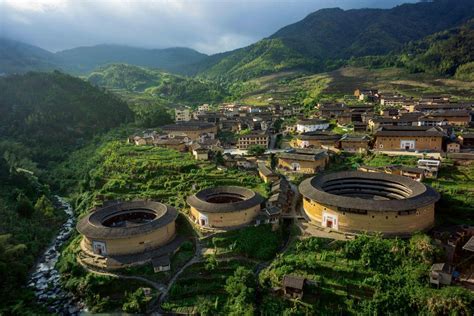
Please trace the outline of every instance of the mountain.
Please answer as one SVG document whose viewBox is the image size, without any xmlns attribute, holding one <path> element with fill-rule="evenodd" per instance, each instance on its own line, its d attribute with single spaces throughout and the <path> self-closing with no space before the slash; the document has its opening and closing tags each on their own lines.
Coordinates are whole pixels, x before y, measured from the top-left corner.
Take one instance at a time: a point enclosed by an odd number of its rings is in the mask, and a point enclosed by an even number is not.
<svg viewBox="0 0 474 316">
<path fill-rule="evenodd" d="M 141 66 L 161 69 L 167 71 L 179 73 L 183 72 L 189 64 L 196 64 L 208 56 L 192 49 L 184 48 L 148 49 L 116 45 L 101 45 L 86 47 L 80 47 L 53 53 L 38 47 L 24 43 L 4 38 L 0 38 L 0 74 L 24 73 L 30 71 L 50 71 L 55 69 L 64 71 L 74 74 L 86 74 L 98 67 L 114 63 L 124 63 Z"/>
<path fill-rule="evenodd" d="M 193 103 L 218 102 L 223 100 L 227 95 L 226 90 L 218 84 L 207 79 L 185 77 L 164 72 L 158 70 L 145 68 L 126 64 L 112 64 L 97 69 L 90 74 L 87 78 L 92 84 L 109 89 L 121 89 L 133 92 L 143 92 L 152 96 L 167 99 L 167 101 Z"/>
<path fill-rule="evenodd" d="M 0 38 L 0 74 L 11 73 L 20 73 L 33 70 L 40 71 L 48 71 L 55 68 L 56 59 L 54 54 L 35 46 L 4 38 Z"/>
<path fill-rule="evenodd" d="M 63 67 L 68 71 L 79 73 L 87 73 L 100 66 L 115 63 L 122 63 L 140 66 L 160 69 L 172 72 L 180 72 L 186 65 L 197 63 L 208 56 L 189 48 L 184 48 L 148 49 L 117 45 L 96 45 L 98 46 L 80 47 L 62 51 L 55 54 L 60 61 Z"/>
<path fill-rule="evenodd" d="M 81 144 L 96 134 L 117 126 L 132 119 L 133 115 L 126 103 L 109 93 L 95 87 L 83 80 L 56 71 L 49 73 L 40 73 L 32 72 L 22 75 L 11 75 L 0 79 L 0 134 L 2 138 L 19 143 L 33 153 L 32 160 L 44 164 L 60 159 L 67 154 L 69 150 Z"/>
<path fill-rule="evenodd" d="M 353 58 L 349 61 L 349 65 L 369 68 L 398 67 L 404 67 L 413 73 L 424 72 L 440 76 L 454 76 L 458 79 L 469 81 L 474 81 L 474 18 L 461 26 L 442 31 L 428 36 L 420 40 L 410 42 L 401 49 L 386 55 L 372 56 L 368 56 Z"/>
<path fill-rule="evenodd" d="M 244 76 L 249 78 L 257 74 L 261 75 L 282 70 L 301 68 L 313 71 L 332 69 L 344 64 L 346 60 L 354 56 L 381 55 L 400 49 L 408 42 L 421 39 L 426 36 L 461 24 L 474 16 L 474 0 L 437 0 L 432 2 L 422 2 L 414 4 L 405 4 L 389 9 L 361 9 L 345 11 L 341 9 L 323 9 L 315 12 L 298 22 L 284 27 L 268 38 L 247 47 L 205 59 L 200 65 L 194 65 L 194 70 L 205 76 L 215 77 L 228 75 L 236 77 Z"/>
<path fill-rule="evenodd" d="M 467 79 L 474 80 L 474 19 L 459 27 L 448 30 L 431 35 L 422 40 L 410 43 L 403 51 L 400 57 L 401 61 L 410 69 L 415 72 L 419 71 L 451 76 L 455 75 L 461 79 Z"/>
</svg>

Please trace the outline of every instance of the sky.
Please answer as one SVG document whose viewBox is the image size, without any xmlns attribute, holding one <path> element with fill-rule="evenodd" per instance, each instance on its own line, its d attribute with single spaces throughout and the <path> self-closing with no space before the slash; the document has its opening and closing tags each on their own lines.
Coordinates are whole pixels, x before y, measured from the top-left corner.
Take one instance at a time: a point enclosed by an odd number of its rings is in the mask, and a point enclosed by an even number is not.
<svg viewBox="0 0 474 316">
<path fill-rule="evenodd" d="M 413 0 L 0 0 L 0 36 L 22 41 L 52 51 L 57 51 L 80 46 L 88 46 L 100 44 L 117 44 L 147 48 L 190 47 L 207 54 L 222 52 L 246 46 L 272 34 L 282 27 L 300 20 L 312 12 L 322 8 L 339 7 L 343 9 L 360 8 L 389 8 L 405 2 L 417 2 Z"/>
</svg>

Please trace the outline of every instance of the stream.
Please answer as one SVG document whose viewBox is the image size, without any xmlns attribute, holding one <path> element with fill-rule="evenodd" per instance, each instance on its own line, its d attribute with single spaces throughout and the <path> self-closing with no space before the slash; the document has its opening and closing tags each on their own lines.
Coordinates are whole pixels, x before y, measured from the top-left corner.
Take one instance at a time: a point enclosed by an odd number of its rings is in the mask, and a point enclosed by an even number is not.
<svg viewBox="0 0 474 316">
<path fill-rule="evenodd" d="M 55 206 L 64 211 L 67 215 L 67 221 L 61 227 L 57 235 L 48 247 L 43 253 L 37 262 L 32 272 L 28 281 L 28 286 L 33 289 L 39 303 L 45 306 L 50 312 L 61 315 L 78 315 L 81 311 L 85 311 L 85 307 L 83 303 L 76 299 L 73 294 L 61 288 L 60 275 L 55 266 L 59 258 L 62 245 L 68 240 L 73 231 L 75 222 L 74 211 L 69 203 L 59 196 L 55 196 Z"/>
</svg>

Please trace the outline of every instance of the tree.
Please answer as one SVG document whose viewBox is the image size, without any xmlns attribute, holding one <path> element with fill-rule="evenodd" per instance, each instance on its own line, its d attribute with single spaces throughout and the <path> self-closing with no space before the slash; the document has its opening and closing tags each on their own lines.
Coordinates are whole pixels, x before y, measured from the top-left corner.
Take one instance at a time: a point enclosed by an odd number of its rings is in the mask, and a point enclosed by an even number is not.
<svg viewBox="0 0 474 316">
<path fill-rule="evenodd" d="M 131 313 L 141 313 L 145 311 L 147 306 L 148 300 L 144 293 L 143 289 L 142 288 L 138 288 L 135 292 L 128 294 L 126 294 L 126 302 L 123 304 L 122 309 L 124 312 Z"/>
<path fill-rule="evenodd" d="M 51 201 L 44 195 L 42 195 L 37 201 L 34 206 L 35 210 L 42 212 L 45 216 L 50 217 L 51 217 L 54 215 L 54 211 L 55 209 Z"/>
<path fill-rule="evenodd" d="M 255 307 L 254 308 L 255 294 L 254 296 L 255 288 L 255 277 L 251 270 L 247 269 L 244 267 L 238 267 L 232 276 L 228 277 L 226 281 L 225 289 L 229 296 L 226 306 L 229 315 L 253 315 Z"/>
<path fill-rule="evenodd" d="M 21 193 L 17 196 L 17 204 L 16 209 L 19 215 L 25 217 L 31 217 L 34 211 L 34 208 L 30 200 L 25 194 Z"/>
<path fill-rule="evenodd" d="M 409 242 L 409 253 L 411 258 L 429 264 L 431 264 L 436 254 L 436 250 L 437 250 L 430 237 L 426 235 L 422 234 L 419 234 L 412 236 Z"/>
<path fill-rule="evenodd" d="M 266 149 L 264 146 L 260 145 L 252 145 L 248 147 L 247 153 L 250 155 L 255 156 L 259 156 L 263 154 L 266 150 Z"/>
</svg>

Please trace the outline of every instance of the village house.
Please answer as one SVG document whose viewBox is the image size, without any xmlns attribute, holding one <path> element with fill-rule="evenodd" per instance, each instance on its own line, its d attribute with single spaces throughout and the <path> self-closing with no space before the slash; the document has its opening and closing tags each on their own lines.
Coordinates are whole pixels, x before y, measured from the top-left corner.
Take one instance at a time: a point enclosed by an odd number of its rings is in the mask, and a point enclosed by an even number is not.
<svg viewBox="0 0 474 316">
<path fill-rule="evenodd" d="M 265 224 L 272 224 L 272 229 L 273 231 L 277 230 L 279 226 L 279 222 L 281 213 L 281 209 L 277 207 L 266 207 L 255 219 L 255 226 L 257 226 Z"/>
<path fill-rule="evenodd" d="M 402 126 L 385 126 L 379 128 L 375 133 L 375 143 L 374 150 L 382 152 L 387 151 L 427 151 L 438 152 L 442 151 L 442 143 L 445 133 L 441 128 L 437 127 Z"/>
<path fill-rule="evenodd" d="M 186 151 L 186 144 L 185 140 L 186 138 L 181 137 L 177 137 L 175 138 L 158 138 L 153 140 L 153 145 L 157 147 L 166 148 L 176 150 L 182 152 Z"/>
<path fill-rule="evenodd" d="M 279 176 L 273 172 L 270 168 L 268 168 L 264 162 L 260 162 L 256 165 L 258 165 L 258 170 L 260 178 L 266 183 L 272 183 L 280 178 L 279 177 Z"/>
<path fill-rule="evenodd" d="M 356 169 L 359 171 L 368 172 L 380 172 L 389 174 L 405 176 L 412 179 L 416 181 L 422 181 L 425 176 L 425 170 L 420 168 L 403 166 L 404 165 L 393 165 L 389 166 L 379 167 L 364 166 L 360 166 Z"/>
<path fill-rule="evenodd" d="M 352 116 L 351 112 L 347 112 L 338 116 L 336 119 L 337 124 L 342 125 L 347 125 L 351 123 L 352 121 Z"/>
<path fill-rule="evenodd" d="M 334 119 L 339 117 L 345 113 L 349 113 L 349 108 L 344 104 L 340 103 L 342 104 L 318 104 L 318 106 L 317 107 L 320 113 L 321 117 L 328 119 Z"/>
<path fill-rule="evenodd" d="M 426 171 L 424 172 L 426 178 L 437 178 L 437 176 L 439 169 L 441 165 L 441 161 L 432 159 L 419 159 L 417 162 L 417 167 Z"/>
<path fill-rule="evenodd" d="M 340 140 L 340 148 L 345 151 L 355 153 L 363 153 L 368 151 L 369 147 L 370 137 L 367 135 L 365 135 L 345 134 Z"/>
<path fill-rule="evenodd" d="M 359 106 L 354 106 L 350 107 L 351 121 L 352 122 L 366 122 L 371 118 L 374 116 L 374 106 L 372 105 L 357 105 Z"/>
<path fill-rule="evenodd" d="M 214 134 L 214 136 L 217 132 L 217 126 L 214 124 L 205 122 L 197 121 L 189 121 L 187 122 L 182 122 L 174 124 L 166 125 L 161 128 L 164 133 L 168 134 L 171 138 L 177 136 L 187 136 L 190 140 L 197 141 L 203 133 Z"/>
<path fill-rule="evenodd" d="M 312 132 L 317 131 L 325 130 L 329 128 L 329 122 L 325 120 L 317 119 L 302 119 L 304 120 L 299 120 L 296 125 L 296 129 L 298 133 Z"/>
<path fill-rule="evenodd" d="M 353 124 L 354 128 L 354 132 L 366 132 L 368 128 L 368 127 L 367 123 L 361 122 L 354 122 Z"/>
<path fill-rule="evenodd" d="M 474 133 L 465 133 L 460 136 L 459 137 L 461 144 L 463 149 L 474 149 Z"/>
<path fill-rule="evenodd" d="M 428 102 L 417 102 L 414 107 L 415 110 L 418 111 L 428 114 L 433 112 L 442 111 L 471 111 L 474 105 L 473 103 L 449 102 L 437 103 Z"/>
<path fill-rule="evenodd" d="M 403 114 L 398 117 L 376 117 L 369 120 L 368 125 L 368 130 L 374 131 L 378 129 L 383 126 L 418 126 L 420 118 L 424 115 L 419 112 L 409 113 Z"/>
<path fill-rule="evenodd" d="M 430 273 L 430 283 L 439 287 L 442 285 L 451 285 L 452 279 L 452 274 L 453 270 L 451 266 L 445 263 L 436 263 L 432 265 Z"/>
<path fill-rule="evenodd" d="M 296 276 L 290 275 L 285 275 L 283 278 L 283 289 L 284 295 L 293 298 L 297 298 L 301 300 L 303 298 L 304 292 L 304 288 L 306 281 L 307 280 L 303 277 Z"/>
<path fill-rule="evenodd" d="M 208 104 L 203 104 L 199 106 L 198 107 L 198 111 L 201 112 L 209 112 L 210 110 L 210 105 Z"/>
<path fill-rule="evenodd" d="M 405 96 L 397 95 L 383 94 L 380 98 L 380 103 L 382 106 L 391 107 L 401 107 L 406 104 L 407 99 Z"/>
<path fill-rule="evenodd" d="M 278 155 L 278 168 L 288 171 L 292 172 L 309 174 L 314 173 L 320 170 L 324 170 L 329 160 L 329 157 L 326 150 L 316 149 L 310 149 L 294 148 Z"/>
<path fill-rule="evenodd" d="M 310 148 L 335 147 L 335 148 L 339 147 L 339 141 L 341 137 L 340 135 L 330 132 L 309 132 L 307 133 L 303 133 L 296 136 L 292 143 L 292 147 L 306 148 Z"/>
<path fill-rule="evenodd" d="M 175 111 L 175 122 L 186 122 L 191 120 L 191 112 L 189 108 L 176 108 Z"/>
<path fill-rule="evenodd" d="M 274 206 L 273 202 L 277 201 L 276 202 L 278 207 L 280 207 L 283 213 L 287 213 L 291 211 L 292 202 L 294 197 L 294 193 L 289 183 L 284 177 L 281 177 L 273 183 L 271 189 L 271 195 L 273 199 L 267 203 L 267 206 Z"/>
<path fill-rule="evenodd" d="M 249 134 L 243 135 L 238 137 L 237 146 L 238 149 L 247 149 L 251 146 L 258 145 L 268 148 L 269 142 L 269 135 L 263 132 L 258 132 L 254 131 Z"/>
<path fill-rule="evenodd" d="M 363 101 L 374 102 L 378 101 L 378 97 L 379 97 L 377 89 L 357 89 L 354 91 L 354 95 L 359 101 Z"/>
<path fill-rule="evenodd" d="M 206 148 L 201 146 L 199 143 L 195 143 L 190 146 L 191 153 L 196 160 L 209 160 L 209 149 Z"/>
<path fill-rule="evenodd" d="M 427 115 L 423 118 L 423 122 L 422 126 L 439 126 L 443 125 L 462 126 L 468 126 L 471 121 L 471 116 L 469 111 L 465 110 L 451 110 L 449 111 L 441 111 L 433 112 Z M 444 123 L 437 123 L 442 122 Z"/>
<path fill-rule="evenodd" d="M 459 142 L 455 141 L 448 141 L 446 144 L 446 152 L 449 153 L 459 153 L 461 149 L 461 146 Z"/>
</svg>

